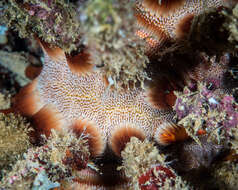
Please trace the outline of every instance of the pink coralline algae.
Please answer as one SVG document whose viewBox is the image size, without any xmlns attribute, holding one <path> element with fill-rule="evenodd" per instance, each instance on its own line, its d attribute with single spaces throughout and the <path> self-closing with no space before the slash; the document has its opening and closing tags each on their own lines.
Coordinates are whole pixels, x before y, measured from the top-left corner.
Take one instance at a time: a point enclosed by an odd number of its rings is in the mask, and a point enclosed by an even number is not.
<svg viewBox="0 0 238 190">
<path fill-rule="evenodd" d="M 194 126 L 195 131 L 200 129 L 204 129 L 207 131 L 212 131 L 218 129 L 224 129 L 225 133 L 229 131 L 229 129 L 234 128 L 238 126 L 238 105 L 235 101 L 233 96 L 226 93 L 219 89 L 209 89 L 209 86 L 204 84 L 198 84 L 198 91 L 192 92 L 189 88 L 185 87 L 183 93 L 177 95 L 177 99 L 174 108 L 175 112 L 176 110 L 177 118 L 180 123 L 190 127 Z"/>
</svg>

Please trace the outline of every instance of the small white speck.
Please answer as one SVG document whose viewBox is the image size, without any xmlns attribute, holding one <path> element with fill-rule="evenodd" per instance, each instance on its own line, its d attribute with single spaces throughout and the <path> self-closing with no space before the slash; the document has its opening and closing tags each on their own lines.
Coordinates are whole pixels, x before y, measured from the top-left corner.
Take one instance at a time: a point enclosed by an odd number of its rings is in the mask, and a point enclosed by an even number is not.
<svg viewBox="0 0 238 190">
<path fill-rule="evenodd" d="M 179 110 L 184 110 L 185 109 L 184 106 L 179 106 L 179 108 L 178 106 Z"/>
<path fill-rule="evenodd" d="M 210 98 L 208 99 L 209 103 L 214 104 L 218 104 L 218 103 L 215 98 L 211 97 L 213 98 Z"/>
<path fill-rule="evenodd" d="M 108 77 L 109 86 L 112 86 L 114 83 L 113 79 L 110 77 Z"/>
</svg>

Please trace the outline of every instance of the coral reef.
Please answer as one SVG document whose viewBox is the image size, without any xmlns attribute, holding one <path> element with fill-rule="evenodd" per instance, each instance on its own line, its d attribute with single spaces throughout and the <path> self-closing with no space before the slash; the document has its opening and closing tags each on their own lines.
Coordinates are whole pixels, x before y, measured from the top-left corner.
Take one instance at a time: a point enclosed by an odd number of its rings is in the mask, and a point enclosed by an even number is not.
<svg viewBox="0 0 238 190">
<path fill-rule="evenodd" d="M 228 138 L 226 138 L 228 145 L 231 150 L 230 156 L 229 154 L 227 158 L 229 160 L 234 160 L 234 162 L 237 158 L 238 152 L 238 131 L 237 126 L 236 128 L 232 128 L 228 133 Z"/>
<path fill-rule="evenodd" d="M 146 66 L 149 60 L 146 54 L 146 45 L 144 41 L 137 38 L 134 34 L 135 29 L 133 13 L 133 2 L 114 1 L 110 0 L 102 1 L 98 0 L 96 1 L 88 1 L 88 5 L 85 11 L 82 12 L 81 20 L 82 22 L 82 30 L 85 31 L 85 43 L 88 47 L 88 51 L 91 52 L 93 64 L 95 64 L 103 70 L 110 84 L 116 88 L 125 87 L 132 87 L 136 84 L 143 87 L 145 81 L 150 79 L 145 71 Z"/>
<path fill-rule="evenodd" d="M 5 22 L 7 26 L 14 29 L 18 31 L 20 36 L 25 38 L 36 35 L 41 38 L 45 41 L 62 48 L 67 52 L 80 49 L 81 44 L 80 41 L 80 36 L 81 34 L 79 29 L 80 25 L 76 17 L 76 12 L 71 3 L 66 3 L 62 0 L 52 1 L 27 1 L 21 2 L 13 0 L 9 0 L 7 4 L 3 9 Z"/>
<path fill-rule="evenodd" d="M 30 141 L 29 132 L 32 130 L 26 122 L 25 118 L 11 114 L 7 115 L 0 113 L 0 157 L 1 163 L 0 161 L 1 175 L 0 173 L 1 177 L 5 172 L 11 168 L 11 164 L 15 163 L 18 159 L 22 158 L 23 153 L 27 151 L 27 150 L 30 146 Z"/>
<path fill-rule="evenodd" d="M 25 71 L 26 67 L 29 63 L 27 59 L 27 55 L 24 55 L 24 53 L 20 54 L 17 52 L 10 52 L 12 53 L 5 51 L 0 51 L 0 65 L 6 68 L 12 72 L 13 73 L 17 73 L 16 78 L 15 80 L 22 86 L 24 86 L 30 82 L 30 80 L 26 78 L 25 73 Z M 13 64 L 8 64 L 11 63 Z"/>
<path fill-rule="evenodd" d="M 3 109 L 1 110 L 6 109 L 10 107 L 10 97 L 6 95 L 0 93 L 0 109 Z"/>
<path fill-rule="evenodd" d="M 237 29 L 238 17 L 238 5 L 236 5 L 232 10 L 228 10 L 223 12 L 223 14 L 224 14 L 226 18 L 226 22 L 224 24 L 224 28 L 226 28 L 229 32 L 229 36 L 228 40 L 233 43 L 234 43 L 237 49 L 238 33 Z"/>
<path fill-rule="evenodd" d="M 165 159 L 164 156 L 160 155 L 157 149 L 154 145 L 154 144 L 146 140 L 144 142 L 139 140 L 138 138 L 132 137 L 130 141 L 126 145 L 125 149 L 123 150 L 121 154 L 123 159 L 123 162 L 122 167 L 117 168 L 125 170 L 125 173 L 127 177 L 133 178 L 133 181 L 136 182 L 141 174 L 146 172 L 150 167 L 158 162 L 163 164 Z"/>
<path fill-rule="evenodd" d="M 65 181 L 70 180 L 73 170 L 77 170 L 86 167 L 89 154 L 88 148 L 87 141 L 83 135 L 78 139 L 72 132 L 68 132 L 63 135 L 57 132 L 52 131 L 52 135 L 43 146 L 30 148 L 24 155 L 24 159 L 18 160 L 11 171 L 5 175 L 1 183 L 1 187 L 15 189 L 20 189 L 33 187 L 33 189 L 41 186 L 41 188 L 50 189 L 49 187 L 58 186 L 60 181 L 65 180 Z"/>
<path fill-rule="evenodd" d="M 14 112 L 8 115 L 0 114 L 0 142 L 1 176 L 0 189 L 139 189 L 143 190 L 156 189 L 234 189 L 237 177 L 238 141 L 237 35 L 237 1 L 224 0 L 192 1 L 181 0 L 177 1 L 137 0 L 130 1 L 108 0 L 82 0 L 78 1 L 50 0 L 3 0 L 0 4 L 0 93 L 0 112 L 6 113 Z M 34 131 L 30 128 L 23 118 L 15 113 L 26 116 Z M 29 83 L 19 91 L 19 87 Z"/>
<path fill-rule="evenodd" d="M 165 157 L 163 154 L 159 153 L 157 148 L 155 147 L 153 143 L 148 141 L 149 140 L 141 141 L 133 136 L 130 141 L 122 152 L 122 157 L 123 161 L 122 165 L 117 169 L 124 170 L 127 177 L 131 178 L 133 187 L 131 189 L 141 189 L 145 190 L 162 188 L 163 189 L 187 189 L 189 186 L 178 176 L 176 174 L 173 169 L 168 166 L 165 161 Z"/>
<path fill-rule="evenodd" d="M 178 93 L 176 103 L 174 107 L 180 124 L 184 126 L 189 135 L 196 138 L 197 132 L 202 129 L 206 131 L 210 136 L 210 138 L 216 139 L 216 141 L 220 143 L 220 142 L 224 136 L 227 140 L 227 135 L 230 133 L 231 129 L 237 127 L 238 123 L 237 119 L 238 117 L 238 107 L 234 100 L 233 96 L 225 93 L 220 90 L 215 88 L 211 89 L 205 84 L 199 84 L 198 91 L 192 92 L 189 88 L 185 87 L 183 93 Z"/>
<path fill-rule="evenodd" d="M 213 170 L 212 174 L 214 178 L 214 182 L 219 189 L 233 190 L 237 189 L 237 185 L 238 173 L 237 163 L 233 163 L 228 161 L 229 162 L 224 162 L 217 165 L 213 168 Z"/>
</svg>

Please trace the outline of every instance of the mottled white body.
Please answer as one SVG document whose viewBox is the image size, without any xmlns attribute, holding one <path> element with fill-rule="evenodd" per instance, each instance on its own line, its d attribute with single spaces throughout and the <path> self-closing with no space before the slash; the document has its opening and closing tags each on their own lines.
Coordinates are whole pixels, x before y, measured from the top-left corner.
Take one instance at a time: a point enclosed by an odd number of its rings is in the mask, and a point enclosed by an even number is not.
<svg viewBox="0 0 238 190">
<path fill-rule="evenodd" d="M 144 131 L 146 136 L 152 137 L 156 129 L 168 115 L 151 106 L 147 101 L 145 90 L 137 88 L 129 90 L 118 91 L 109 89 L 106 85 L 100 70 L 88 72 L 87 74 L 76 74 L 72 73 L 67 63 L 65 58 L 59 62 L 51 59 L 48 55 L 45 55 L 45 61 L 43 69 L 38 79 L 38 84 L 37 88 L 43 103 L 53 105 L 61 113 L 68 128 L 76 119 L 85 119 L 94 123 L 103 136 L 106 141 L 109 138 L 113 130 L 122 126 L 129 126 L 136 127 Z"/>
</svg>

